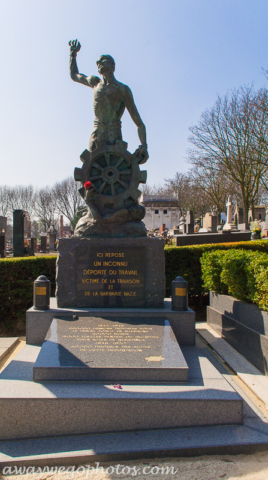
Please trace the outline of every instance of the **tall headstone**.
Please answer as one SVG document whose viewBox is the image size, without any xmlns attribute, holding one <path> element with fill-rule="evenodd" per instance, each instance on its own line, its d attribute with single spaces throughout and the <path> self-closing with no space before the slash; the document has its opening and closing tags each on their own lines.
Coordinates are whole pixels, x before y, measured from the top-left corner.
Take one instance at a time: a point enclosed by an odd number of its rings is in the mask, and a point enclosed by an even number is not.
<svg viewBox="0 0 268 480">
<path fill-rule="evenodd" d="M 13 211 L 13 256 L 15 257 L 19 257 L 24 256 L 25 251 L 24 242 L 24 211 L 19 209 Z"/>
<path fill-rule="evenodd" d="M 6 236 L 7 222 L 7 218 L 3 216 L 0 216 L 0 258 L 4 258 L 6 255 Z"/>
<path fill-rule="evenodd" d="M 249 230 L 249 224 L 245 217 L 244 213 L 244 209 L 241 207 L 240 206 L 237 210 L 237 218 L 238 230 Z"/>
<path fill-rule="evenodd" d="M 37 239 L 36 237 L 32 237 L 31 240 L 31 248 L 33 253 L 35 254 L 37 251 Z"/>
<path fill-rule="evenodd" d="M 194 232 L 194 216 L 192 211 L 187 211 L 185 226 L 185 230 L 186 234 L 193 234 Z"/>
<path fill-rule="evenodd" d="M 41 234 L 41 241 L 40 250 L 42 253 L 46 253 L 47 251 L 47 234 Z"/>
<path fill-rule="evenodd" d="M 56 251 L 56 232 L 50 232 L 49 235 L 49 248 L 50 252 Z"/>
<path fill-rule="evenodd" d="M 218 213 L 215 211 L 212 212 L 211 221 L 211 229 L 212 233 L 216 233 L 217 232 L 218 220 Z"/>
<path fill-rule="evenodd" d="M 60 238 L 63 238 L 63 215 L 61 215 L 60 218 Z"/>
<path fill-rule="evenodd" d="M 28 212 L 24 211 L 24 239 L 27 240 L 31 238 L 31 222 L 30 217 Z"/>
</svg>

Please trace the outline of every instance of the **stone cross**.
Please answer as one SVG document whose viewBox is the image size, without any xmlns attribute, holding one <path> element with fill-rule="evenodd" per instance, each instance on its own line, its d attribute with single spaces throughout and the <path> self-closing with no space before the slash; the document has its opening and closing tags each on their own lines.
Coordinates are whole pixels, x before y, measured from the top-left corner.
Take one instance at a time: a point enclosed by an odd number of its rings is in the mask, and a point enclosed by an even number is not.
<svg viewBox="0 0 268 480">
<path fill-rule="evenodd" d="M 227 219 L 226 223 L 229 224 L 230 224 L 232 220 L 231 219 L 231 204 L 232 206 L 230 199 L 230 198 L 229 196 L 226 204 L 227 210 Z"/>
</svg>

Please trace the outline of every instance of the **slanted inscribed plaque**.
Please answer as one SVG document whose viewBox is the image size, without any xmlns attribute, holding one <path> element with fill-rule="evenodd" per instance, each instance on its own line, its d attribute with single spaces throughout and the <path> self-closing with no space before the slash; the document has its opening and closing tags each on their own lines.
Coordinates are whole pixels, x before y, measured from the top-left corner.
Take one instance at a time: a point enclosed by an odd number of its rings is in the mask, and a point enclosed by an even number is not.
<svg viewBox="0 0 268 480">
<path fill-rule="evenodd" d="M 145 307 L 145 251 L 144 247 L 133 247 L 129 248 L 125 246 L 119 247 L 90 246 L 90 248 L 77 247 L 77 307 Z"/>
<path fill-rule="evenodd" d="M 70 317 L 61 317 L 53 319 L 52 323 L 34 367 L 34 381 L 57 380 L 75 380 L 132 381 L 185 382 L 188 378 L 188 367 L 171 327 L 168 321 L 162 318 L 138 317 L 121 317 L 119 322 L 103 315 L 102 317 L 81 317 L 77 320 Z"/>
</svg>

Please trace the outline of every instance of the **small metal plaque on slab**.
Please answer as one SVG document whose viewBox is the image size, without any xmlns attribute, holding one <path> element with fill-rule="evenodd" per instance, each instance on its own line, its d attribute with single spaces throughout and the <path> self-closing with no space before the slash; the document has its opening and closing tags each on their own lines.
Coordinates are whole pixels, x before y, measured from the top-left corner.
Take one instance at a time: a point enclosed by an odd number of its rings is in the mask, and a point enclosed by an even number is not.
<svg viewBox="0 0 268 480">
<path fill-rule="evenodd" d="M 188 367 L 171 327 L 168 321 L 162 318 L 138 317 L 121 317 L 119 321 L 106 317 L 81 317 L 77 319 L 70 317 L 61 317 L 53 319 L 52 323 L 34 367 L 34 380 L 38 382 L 52 380 L 60 380 L 125 381 L 184 382 L 188 381 Z"/>
</svg>

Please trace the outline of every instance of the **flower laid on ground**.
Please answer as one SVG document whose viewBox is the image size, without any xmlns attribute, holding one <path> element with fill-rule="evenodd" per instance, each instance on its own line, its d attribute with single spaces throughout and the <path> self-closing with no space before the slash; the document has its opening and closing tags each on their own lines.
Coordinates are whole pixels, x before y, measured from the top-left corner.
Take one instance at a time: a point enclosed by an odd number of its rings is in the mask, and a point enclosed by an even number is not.
<svg viewBox="0 0 268 480">
<path fill-rule="evenodd" d="M 92 185 L 93 184 L 89 181 L 88 181 L 84 183 L 84 187 L 87 189 L 89 189 Z"/>
</svg>

